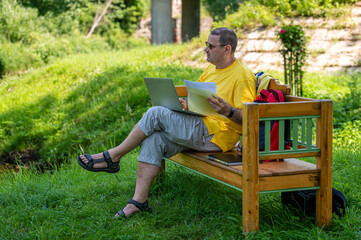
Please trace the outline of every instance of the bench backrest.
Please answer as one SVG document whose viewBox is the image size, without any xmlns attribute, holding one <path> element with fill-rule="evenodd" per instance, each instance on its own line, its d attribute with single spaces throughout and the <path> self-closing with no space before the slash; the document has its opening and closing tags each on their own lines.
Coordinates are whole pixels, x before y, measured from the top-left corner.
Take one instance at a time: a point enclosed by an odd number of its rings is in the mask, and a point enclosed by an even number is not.
<svg viewBox="0 0 361 240">
<path fill-rule="evenodd" d="M 322 148 L 320 141 L 324 132 L 327 131 L 327 135 L 332 135 L 332 101 L 324 101 L 293 96 L 290 95 L 291 89 L 289 85 L 282 85 L 278 80 L 273 78 L 270 81 L 268 88 L 279 90 L 285 93 L 286 97 L 286 102 L 282 103 L 268 103 L 264 104 L 252 103 L 245 103 L 246 106 L 251 106 L 256 105 L 257 111 L 257 118 L 251 119 L 251 123 L 245 120 L 243 125 L 248 124 L 251 130 L 257 130 L 257 135 L 253 145 L 257 145 L 258 150 L 258 139 L 259 121 L 265 121 L 265 150 L 257 153 L 259 160 L 279 159 L 293 157 L 304 157 L 319 156 Z M 291 142 L 291 148 L 287 150 L 281 148 L 275 151 L 270 151 L 270 136 L 271 122 L 275 120 L 279 120 L 279 146 L 283 146 L 285 141 Z M 179 97 L 186 97 L 188 93 L 185 86 L 176 86 L 177 93 Z M 242 145 L 245 146 L 244 140 L 248 141 L 243 132 Z M 251 114 L 243 112 L 244 115 Z M 257 127 L 254 126 L 257 121 Z M 318 130 L 323 127 L 322 131 Z M 248 107 L 244 111 L 248 111 Z M 331 123 L 329 122 L 331 117 Z"/>
</svg>

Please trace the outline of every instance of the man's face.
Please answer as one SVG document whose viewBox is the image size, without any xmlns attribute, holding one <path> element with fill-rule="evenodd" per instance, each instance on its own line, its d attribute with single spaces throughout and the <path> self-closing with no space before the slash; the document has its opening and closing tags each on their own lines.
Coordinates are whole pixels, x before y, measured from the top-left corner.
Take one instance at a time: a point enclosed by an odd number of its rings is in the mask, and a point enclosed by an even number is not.
<svg viewBox="0 0 361 240">
<path fill-rule="evenodd" d="M 223 49 L 224 46 L 220 45 L 219 40 L 220 36 L 218 35 L 209 35 L 206 48 L 204 50 L 207 54 L 207 61 L 215 65 L 220 62 L 222 61 L 224 52 Z"/>
</svg>

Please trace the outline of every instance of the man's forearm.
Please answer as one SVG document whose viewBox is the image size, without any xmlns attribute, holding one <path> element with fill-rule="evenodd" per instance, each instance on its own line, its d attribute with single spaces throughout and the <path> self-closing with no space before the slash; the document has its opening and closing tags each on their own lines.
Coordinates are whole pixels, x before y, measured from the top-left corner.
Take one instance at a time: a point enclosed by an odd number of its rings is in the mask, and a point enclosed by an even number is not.
<svg viewBox="0 0 361 240">
<path fill-rule="evenodd" d="M 239 109 L 235 108 L 231 108 L 229 112 L 230 113 L 226 115 L 229 119 L 238 124 L 242 124 L 242 119 L 243 113 L 241 109 Z M 232 109 L 233 109 L 233 113 L 232 114 Z"/>
</svg>

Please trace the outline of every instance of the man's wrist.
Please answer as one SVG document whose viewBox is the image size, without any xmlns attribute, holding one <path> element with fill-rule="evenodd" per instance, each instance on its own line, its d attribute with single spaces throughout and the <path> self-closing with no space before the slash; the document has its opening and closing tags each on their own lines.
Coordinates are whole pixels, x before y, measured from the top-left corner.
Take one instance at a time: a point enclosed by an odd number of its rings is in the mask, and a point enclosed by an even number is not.
<svg viewBox="0 0 361 240">
<path fill-rule="evenodd" d="M 230 118 L 233 116 L 234 112 L 234 108 L 232 106 L 231 109 L 230 113 L 225 117 Z"/>
</svg>

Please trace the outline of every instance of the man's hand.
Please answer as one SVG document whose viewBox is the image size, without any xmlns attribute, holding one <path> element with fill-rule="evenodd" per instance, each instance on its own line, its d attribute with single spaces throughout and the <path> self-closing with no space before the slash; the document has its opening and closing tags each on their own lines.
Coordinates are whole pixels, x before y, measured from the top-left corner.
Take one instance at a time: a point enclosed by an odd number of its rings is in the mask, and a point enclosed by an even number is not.
<svg viewBox="0 0 361 240">
<path fill-rule="evenodd" d="M 207 99 L 213 109 L 218 113 L 224 116 L 229 116 L 232 110 L 232 108 L 228 103 L 228 102 L 221 98 L 219 97 L 211 96 Z M 233 108 L 234 113 L 232 115 L 229 119 L 236 123 L 241 124 L 242 124 L 242 110 L 235 108 Z"/>
<path fill-rule="evenodd" d="M 231 111 L 231 107 L 228 103 L 228 102 L 223 99 L 219 97 L 213 96 L 209 96 L 207 100 L 215 111 L 220 114 L 225 116 L 229 115 Z"/>
<path fill-rule="evenodd" d="M 179 99 L 179 100 L 183 109 L 186 110 L 188 110 L 188 103 L 186 99 L 180 98 Z"/>
</svg>

